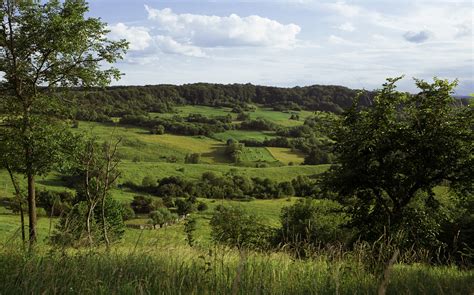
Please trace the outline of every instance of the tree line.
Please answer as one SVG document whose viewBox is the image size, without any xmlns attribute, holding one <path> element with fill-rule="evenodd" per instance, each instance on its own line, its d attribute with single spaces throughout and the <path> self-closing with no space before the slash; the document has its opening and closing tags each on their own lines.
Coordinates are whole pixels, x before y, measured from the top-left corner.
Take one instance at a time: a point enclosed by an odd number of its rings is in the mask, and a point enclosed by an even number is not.
<svg viewBox="0 0 474 295">
<path fill-rule="evenodd" d="M 74 89 L 72 92 L 75 98 L 77 116 L 78 120 L 100 121 L 107 117 L 121 117 L 125 115 L 147 114 L 151 112 L 170 112 L 175 105 L 200 105 L 218 107 L 230 107 L 236 110 L 248 110 L 247 104 L 260 104 L 279 111 L 290 110 L 326 111 L 340 114 L 352 105 L 352 99 L 359 91 L 340 86 L 331 86 L 317 85 L 302 87 L 284 88 L 246 84 L 223 84 L 197 83 L 196 84 L 172 85 L 124 86 L 90 89 Z M 365 91 L 362 103 L 367 106 L 371 104 L 373 93 Z"/>
</svg>

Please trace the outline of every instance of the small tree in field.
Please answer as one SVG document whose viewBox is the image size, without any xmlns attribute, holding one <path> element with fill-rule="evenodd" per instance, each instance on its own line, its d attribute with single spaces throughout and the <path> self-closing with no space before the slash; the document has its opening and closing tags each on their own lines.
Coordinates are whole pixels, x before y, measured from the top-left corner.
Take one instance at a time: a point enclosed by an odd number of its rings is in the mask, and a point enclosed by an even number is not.
<svg viewBox="0 0 474 295">
<path fill-rule="evenodd" d="M 105 24 L 98 19 L 85 17 L 88 7 L 86 1 L 78 0 L 25 1 L 13 0 L 4 0 L 0 5 L 0 70 L 2 77 L 0 85 L 2 92 L 0 99 L 1 108 L 5 113 L 2 117 L 2 144 L 8 144 L 12 149 L 12 155 L 9 159 L 10 167 L 15 171 L 24 175 L 27 180 L 27 190 L 30 244 L 34 244 L 37 235 L 36 226 L 35 177 L 47 173 L 63 160 L 66 153 L 60 152 L 72 146 L 66 142 L 69 135 L 65 126 L 61 124 L 63 118 L 67 115 L 64 97 L 66 87 L 75 86 L 103 86 L 109 84 L 112 78 L 118 79 L 121 73 L 115 68 L 101 69 L 101 64 L 114 62 L 122 56 L 127 45 L 125 41 L 111 42 L 105 37 L 108 32 Z M 60 95 L 54 91 L 59 87 L 62 89 Z"/>
<path fill-rule="evenodd" d="M 177 215 L 170 212 L 168 208 L 162 207 L 161 208 L 157 208 L 157 210 L 150 213 L 149 216 L 151 220 L 151 222 L 154 226 L 158 225 L 162 228 L 165 223 L 167 223 L 171 222 L 177 219 L 178 217 Z"/>
<path fill-rule="evenodd" d="M 403 241 L 410 242 L 423 241 L 436 234 L 433 227 L 420 230 L 420 222 L 430 216 L 421 212 L 419 208 L 411 208 L 414 202 L 423 203 L 426 208 L 436 209 L 437 204 L 433 190 L 435 186 L 447 182 L 452 189 L 461 189 L 472 194 L 473 190 L 474 160 L 474 119 L 472 107 L 460 107 L 451 95 L 456 84 L 435 78 L 432 84 L 418 79 L 414 82 L 420 91 L 414 95 L 396 91 L 396 83 L 400 78 L 388 80 L 375 98 L 373 106 L 369 108 L 359 108 L 356 103 L 346 114 L 335 135 L 336 145 L 335 150 L 338 157 L 338 164 L 333 166 L 324 179 L 325 186 L 337 194 L 341 202 L 347 206 L 352 217 L 352 224 L 365 239 L 374 240 L 385 234 L 404 233 Z"/>
<path fill-rule="evenodd" d="M 111 198 L 110 191 L 120 174 L 117 168 L 119 164 L 119 160 L 117 157 L 117 147 L 120 142 L 120 139 L 113 145 L 107 142 L 100 145 L 96 143 L 94 139 L 86 141 L 80 153 L 78 153 L 78 159 L 73 173 L 81 182 L 79 186 L 74 206 L 70 213 L 62 218 L 57 228 L 58 232 L 55 239 L 56 241 L 60 240 L 62 244 L 68 244 L 67 238 L 71 240 L 69 243 L 75 243 L 80 245 L 84 236 L 87 243 L 91 247 L 100 243 L 104 243 L 109 248 L 112 238 L 120 237 L 123 232 L 123 220 L 122 215 L 123 207 L 116 201 Z"/>
</svg>

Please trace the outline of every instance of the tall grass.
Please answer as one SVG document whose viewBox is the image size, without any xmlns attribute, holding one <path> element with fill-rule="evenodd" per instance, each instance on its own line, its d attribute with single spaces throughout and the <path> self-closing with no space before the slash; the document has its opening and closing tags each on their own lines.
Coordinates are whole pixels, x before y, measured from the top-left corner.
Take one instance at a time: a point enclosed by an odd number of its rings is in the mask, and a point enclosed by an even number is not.
<svg viewBox="0 0 474 295">
<path fill-rule="evenodd" d="M 187 247 L 158 247 L 143 249 L 117 249 L 113 252 L 89 251 L 60 252 L 52 251 L 29 255 L 10 249 L 0 250 L 0 294 L 188 294 L 376 294 L 384 273 L 374 273 L 353 256 L 335 255 L 331 258 L 323 254 L 306 260 L 295 260 L 283 253 L 262 254 L 256 253 L 241 253 L 225 248 L 199 249 Z M 385 287 L 387 294 L 471 294 L 474 290 L 474 272 L 461 272 L 454 267 L 431 267 L 423 265 L 399 265 L 395 264 Z"/>
</svg>

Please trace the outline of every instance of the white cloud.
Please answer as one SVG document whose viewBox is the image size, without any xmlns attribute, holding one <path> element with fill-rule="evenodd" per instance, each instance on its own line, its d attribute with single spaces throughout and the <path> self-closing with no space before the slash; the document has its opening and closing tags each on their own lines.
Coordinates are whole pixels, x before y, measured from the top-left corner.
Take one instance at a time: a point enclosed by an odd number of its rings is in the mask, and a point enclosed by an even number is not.
<svg viewBox="0 0 474 295">
<path fill-rule="evenodd" d="M 351 32 L 355 31 L 355 28 L 352 23 L 348 22 L 342 24 L 337 28 L 343 31 Z"/>
<path fill-rule="evenodd" d="M 109 26 L 108 29 L 110 30 L 109 37 L 115 40 L 122 39 L 126 39 L 129 43 L 129 50 L 144 50 L 148 48 L 151 44 L 152 38 L 149 33 L 147 28 L 143 27 L 129 27 L 122 23 L 118 23 L 115 25 Z"/>
<path fill-rule="evenodd" d="M 359 15 L 361 11 L 361 8 L 355 5 L 350 5 L 343 1 L 337 1 L 339 2 L 327 4 L 328 7 L 333 10 L 345 17 L 354 17 Z"/>
<path fill-rule="evenodd" d="M 459 38 L 464 37 L 471 36 L 472 39 L 473 29 L 473 25 L 468 22 L 460 24 L 459 24 L 455 26 L 455 33 L 456 31 L 455 37 Z"/>
<path fill-rule="evenodd" d="M 176 54 L 180 54 L 188 56 L 199 57 L 204 57 L 207 55 L 198 47 L 194 46 L 180 43 L 171 38 L 172 37 L 159 35 L 154 38 L 154 40 L 156 45 L 161 51 L 165 53 Z"/>
<path fill-rule="evenodd" d="M 152 36 L 147 28 L 139 26 L 128 26 L 122 23 L 120 23 L 108 27 L 110 31 L 109 36 L 112 40 L 125 39 L 129 42 L 129 48 L 131 52 L 127 57 L 127 61 L 131 63 L 142 63 L 142 61 L 156 60 L 157 59 L 156 55 L 160 52 L 170 54 L 177 54 L 196 57 L 205 57 L 206 55 L 200 48 L 189 44 L 179 42 L 168 36 L 158 35 Z"/>
<path fill-rule="evenodd" d="M 184 40 L 191 45 L 202 47 L 232 47 L 247 46 L 270 47 L 289 47 L 294 45 L 297 41 L 296 36 L 300 33 L 301 29 L 297 24 L 282 24 L 277 21 L 255 15 L 245 17 L 241 17 L 235 14 L 226 17 L 195 14 L 176 14 L 171 9 L 167 8 L 160 10 L 145 6 L 148 13 L 148 19 L 156 22 L 167 35 L 178 41 Z"/>
</svg>

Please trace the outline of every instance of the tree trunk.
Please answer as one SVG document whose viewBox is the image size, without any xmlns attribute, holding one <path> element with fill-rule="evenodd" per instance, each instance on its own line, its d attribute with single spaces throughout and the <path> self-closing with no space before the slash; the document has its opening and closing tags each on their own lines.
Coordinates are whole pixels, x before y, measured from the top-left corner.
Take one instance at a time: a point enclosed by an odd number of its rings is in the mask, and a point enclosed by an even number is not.
<svg viewBox="0 0 474 295">
<path fill-rule="evenodd" d="M 24 244 L 26 240 L 25 229 L 24 213 L 22 201 L 21 196 L 18 196 L 19 200 L 20 219 L 21 223 L 21 228 L 22 240 L 23 244 Z"/>
<path fill-rule="evenodd" d="M 90 204 L 88 210 L 88 212 L 86 222 L 87 230 L 89 245 L 91 247 L 93 247 L 93 240 L 92 235 L 91 222 L 93 215 L 93 213 L 95 206 L 94 204 Z"/>
<path fill-rule="evenodd" d="M 108 236 L 107 225 L 105 213 L 105 200 L 106 196 L 104 196 L 102 200 L 102 219 L 103 233 L 106 245 L 106 249 L 109 250 L 110 246 L 110 242 Z"/>
<path fill-rule="evenodd" d="M 24 215 L 23 204 L 23 197 L 21 193 L 21 190 L 17 181 L 8 163 L 6 163 L 5 166 L 10 176 L 12 184 L 15 190 L 15 194 L 19 205 L 20 216 L 21 226 L 21 230 L 22 240 L 23 244 L 24 244 L 26 240 L 25 229 Z"/>
<path fill-rule="evenodd" d="M 34 245 L 36 243 L 37 239 L 37 233 L 36 229 L 37 219 L 36 209 L 35 188 L 35 178 L 34 176 L 30 171 L 27 176 L 28 186 L 28 203 L 29 225 L 29 239 L 30 247 Z"/>
</svg>

